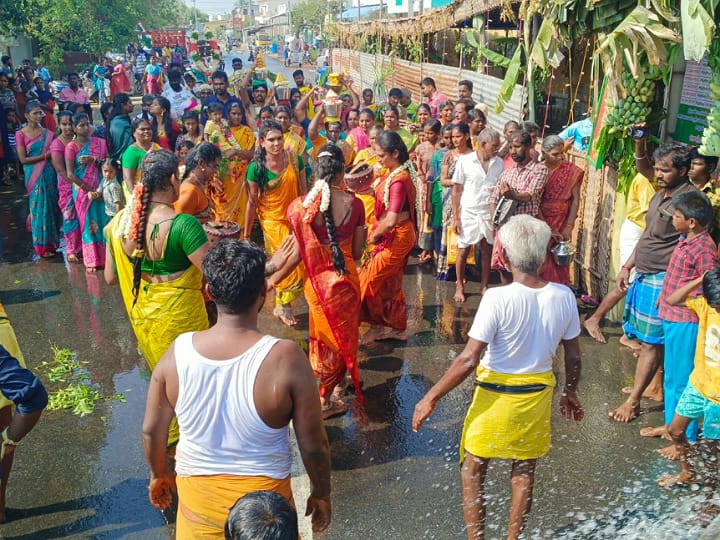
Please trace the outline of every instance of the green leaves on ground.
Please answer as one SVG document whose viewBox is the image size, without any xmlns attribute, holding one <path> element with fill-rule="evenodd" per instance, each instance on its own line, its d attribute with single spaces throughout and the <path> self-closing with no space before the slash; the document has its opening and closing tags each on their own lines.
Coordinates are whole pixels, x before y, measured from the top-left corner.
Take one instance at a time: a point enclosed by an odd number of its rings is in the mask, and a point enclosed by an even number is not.
<svg viewBox="0 0 720 540">
<path fill-rule="evenodd" d="M 54 390 L 48 389 L 49 397 L 48 410 L 71 410 L 73 414 L 83 417 L 93 413 L 97 401 L 111 399 L 124 403 L 126 400 L 124 395 L 120 394 L 104 397 L 99 386 L 92 383 L 90 374 L 82 365 L 87 363 L 79 361 L 76 353 L 66 348 L 62 349 L 52 344 L 53 358 L 52 362 L 42 362 L 41 369 L 49 381 L 57 384 L 58 388 Z"/>
</svg>

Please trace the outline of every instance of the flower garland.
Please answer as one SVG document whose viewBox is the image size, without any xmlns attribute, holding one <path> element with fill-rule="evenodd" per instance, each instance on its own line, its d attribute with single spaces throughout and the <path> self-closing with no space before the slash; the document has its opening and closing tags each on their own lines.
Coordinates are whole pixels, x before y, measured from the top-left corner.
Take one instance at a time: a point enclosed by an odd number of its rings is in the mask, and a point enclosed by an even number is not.
<svg viewBox="0 0 720 540">
<path fill-rule="evenodd" d="M 319 211 L 323 213 L 329 209 L 331 196 L 329 184 L 325 178 L 321 178 L 316 180 L 310 192 L 304 198 L 302 205 L 306 211 L 303 220 L 306 223 L 311 222 L 315 217 Z"/>
<path fill-rule="evenodd" d="M 143 190 L 143 183 L 137 182 L 128 200 L 125 208 L 122 214 L 118 228 L 119 238 L 124 239 L 129 238 L 134 230 L 135 241 L 137 238 L 137 230 L 139 226 L 139 221 L 141 208 L 141 204 L 136 203 L 142 200 Z"/>
<path fill-rule="evenodd" d="M 383 204 L 386 210 L 389 208 L 390 196 L 390 187 L 394 179 L 399 176 L 402 172 L 407 171 L 416 190 L 416 198 L 415 203 L 416 215 L 418 215 L 422 206 L 422 202 L 420 190 L 418 189 L 419 179 L 417 171 L 412 161 L 408 160 L 402 165 L 393 170 L 386 178 L 384 188 Z M 373 189 L 377 187 L 382 178 L 378 178 L 372 185 Z"/>
</svg>

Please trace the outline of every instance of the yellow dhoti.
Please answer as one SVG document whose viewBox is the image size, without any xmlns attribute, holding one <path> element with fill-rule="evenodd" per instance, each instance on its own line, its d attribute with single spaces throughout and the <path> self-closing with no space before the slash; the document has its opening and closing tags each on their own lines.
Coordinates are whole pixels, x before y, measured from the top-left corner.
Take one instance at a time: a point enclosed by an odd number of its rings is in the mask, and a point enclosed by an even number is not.
<svg viewBox="0 0 720 540">
<path fill-rule="evenodd" d="M 294 507 L 290 477 L 281 480 L 260 476 L 215 475 L 211 476 L 176 476 L 179 501 L 176 525 L 176 540 L 215 539 L 224 540 L 224 526 L 230 509 L 238 499 L 254 491 L 274 491 L 287 498 Z"/>
<path fill-rule="evenodd" d="M 482 458 L 491 458 L 525 460 L 541 457 L 549 452 L 551 437 L 551 407 L 555 378 L 552 371 L 538 374 L 515 375 L 493 372 L 479 365 L 477 372 L 477 381 L 495 386 L 496 390 L 477 386 L 465 420 L 460 448 L 460 462 L 464 460 L 465 451 Z M 531 385 L 539 385 L 540 390 L 517 393 L 510 391 L 504 391 L 504 387 L 526 387 Z"/>
</svg>

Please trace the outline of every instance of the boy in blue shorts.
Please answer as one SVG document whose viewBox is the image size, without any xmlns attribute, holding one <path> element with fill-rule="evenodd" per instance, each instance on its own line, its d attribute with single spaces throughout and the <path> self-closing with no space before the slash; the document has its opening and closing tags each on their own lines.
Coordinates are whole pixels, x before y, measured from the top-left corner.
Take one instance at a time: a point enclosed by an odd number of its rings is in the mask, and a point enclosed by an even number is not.
<svg viewBox="0 0 720 540">
<path fill-rule="evenodd" d="M 684 304 L 698 316 L 699 324 L 693 370 L 686 388 L 679 399 L 672 421 L 668 427 L 668 433 L 672 439 L 680 459 L 680 474 L 664 475 L 657 482 L 663 487 L 691 483 L 695 480 L 696 473 L 688 458 L 689 444 L 685 433 L 687 427 L 693 419 L 703 418 L 703 436 L 708 447 L 708 451 L 702 454 L 707 457 L 705 465 L 709 475 L 705 480 L 708 501 L 713 497 L 717 483 L 718 463 L 716 457 L 720 435 L 720 267 L 715 267 L 700 277 L 673 292 L 666 300 L 671 305 Z M 689 294 L 702 285 L 703 295 L 688 298 Z M 708 502 L 707 512 L 718 509 Z"/>
</svg>

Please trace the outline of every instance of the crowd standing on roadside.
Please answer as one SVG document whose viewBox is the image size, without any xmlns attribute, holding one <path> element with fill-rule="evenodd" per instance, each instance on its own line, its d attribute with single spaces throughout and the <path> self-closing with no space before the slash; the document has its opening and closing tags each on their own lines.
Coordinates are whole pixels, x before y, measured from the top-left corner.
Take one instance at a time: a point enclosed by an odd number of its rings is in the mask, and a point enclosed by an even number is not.
<svg viewBox="0 0 720 540">
<path fill-rule="evenodd" d="M 566 372 L 559 408 L 566 418 L 581 421 L 579 319 L 567 262 L 556 256 L 573 239 L 585 172 L 566 157 L 568 148 L 587 149 L 593 126 L 589 118 L 538 141 L 539 127 L 532 122 L 507 122 L 501 134 L 488 126 L 488 107 L 473 100 L 473 81 L 459 80 L 456 98 L 442 94 L 431 77 L 418 81 L 422 103 L 414 103 L 410 88 L 389 88 L 384 103 L 347 76 L 331 72 L 323 86 L 310 86 L 299 68 L 289 82 L 278 73 L 272 83 L 260 52 L 249 65 L 233 57 L 231 74 L 204 60 L 184 61 L 184 49 L 168 45 L 156 51 L 129 46 L 127 62 L 102 60 L 91 70 L 92 86 L 102 104 L 96 126 L 88 92 L 74 72 L 57 96 L 47 90 L 53 77 L 42 65 L 14 70 L 11 57 L 1 57 L 0 122 L 2 181 L 9 184 L 23 170 L 33 248 L 39 258 L 63 257 L 119 286 L 127 315 L 152 374 L 143 430 L 146 456 L 151 469 L 150 498 L 155 507 L 166 509 L 179 492 L 177 538 L 228 537 L 241 518 L 237 499 L 264 491 L 274 491 L 292 504 L 288 426 L 291 420 L 313 489 L 306 505 L 316 531 L 325 530 L 331 518 L 329 448 L 322 420 L 361 409 L 364 404 L 358 350 L 384 340 L 409 340 L 403 277 L 411 256 L 432 267 L 439 281 L 455 281 L 454 302 L 465 303 L 467 278 L 479 264 L 481 301 L 465 349 L 416 407 L 411 424 L 417 432 L 441 398 L 472 374 L 477 384 L 460 443 L 465 521 L 469 538 L 481 538 L 486 522 L 483 481 L 490 459 L 512 459 L 512 495 L 508 538 L 518 538 L 529 513 L 536 460 L 549 452 L 554 352 L 563 344 Z M 674 443 L 661 453 L 681 462 L 681 473 L 660 481 L 665 485 L 694 481 L 696 473 L 687 460 L 687 446 L 698 439 L 698 417 L 705 417 L 703 433 L 716 451 L 720 380 L 711 368 L 720 359 L 717 314 L 720 193 L 712 176 L 718 160 L 676 143 L 660 145 L 651 156 L 643 134 L 636 141 L 637 176 L 631 187 L 617 286 L 583 325 L 594 339 L 604 343 L 601 318 L 626 295 L 622 343 L 637 351 L 636 379 L 625 402 L 609 414 L 614 421 L 631 422 L 638 414 L 642 395 L 665 401 L 665 423 L 640 435 L 670 437 Z M 310 310 L 308 357 L 293 343 L 260 333 L 256 316 L 270 296 L 274 315 L 289 327 L 296 324 L 292 303 L 303 294 Z M 24 428 L 3 432 L 3 450 L 32 428 L 42 407 L 40 393 Z M 142 95 L 141 112 L 133 118 L 132 83 Z M 222 399 L 229 384 L 242 391 Z"/>
</svg>

